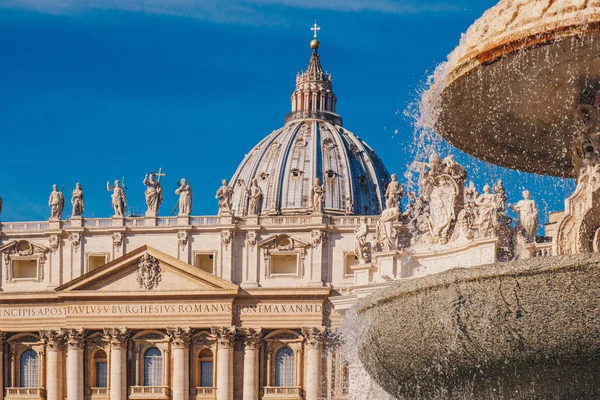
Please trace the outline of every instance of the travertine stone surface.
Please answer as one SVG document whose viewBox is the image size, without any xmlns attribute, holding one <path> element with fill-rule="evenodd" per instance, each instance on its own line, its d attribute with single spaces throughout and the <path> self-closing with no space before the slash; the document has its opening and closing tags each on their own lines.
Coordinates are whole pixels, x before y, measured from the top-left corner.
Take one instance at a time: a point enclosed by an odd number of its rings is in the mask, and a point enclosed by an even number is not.
<svg viewBox="0 0 600 400">
<path fill-rule="evenodd" d="M 359 355 L 369 373 L 389 392 L 403 399 L 597 399 L 600 395 L 600 260 L 596 255 L 578 255 L 566 257 L 551 257 L 464 269 L 457 269 L 419 279 L 402 282 L 364 299 L 359 305 L 359 326 L 366 325 L 360 336 Z"/>
</svg>

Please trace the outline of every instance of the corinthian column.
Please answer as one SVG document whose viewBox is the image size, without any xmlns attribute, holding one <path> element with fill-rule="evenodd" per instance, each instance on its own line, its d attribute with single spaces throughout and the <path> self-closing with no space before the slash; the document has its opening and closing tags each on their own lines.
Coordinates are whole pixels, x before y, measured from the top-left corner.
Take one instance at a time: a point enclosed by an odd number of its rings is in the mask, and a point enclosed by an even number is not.
<svg viewBox="0 0 600 400">
<path fill-rule="evenodd" d="M 259 400 L 258 369 L 259 369 L 258 362 L 259 347 L 262 339 L 262 333 L 260 329 L 247 328 L 243 332 L 243 338 L 245 346 L 244 351 L 243 389 L 243 400 Z"/>
<path fill-rule="evenodd" d="M 0 400 L 4 400 L 4 352 L 5 338 L 5 334 L 4 332 L 0 332 Z"/>
<path fill-rule="evenodd" d="M 324 330 L 321 328 L 303 328 L 303 334 L 305 338 L 305 343 L 307 355 L 306 382 L 307 387 L 305 388 L 306 400 L 318 400 L 322 381 L 320 374 L 321 356 L 321 346 L 324 334 Z"/>
<path fill-rule="evenodd" d="M 79 400 L 83 399 L 84 389 L 83 381 L 84 383 L 83 374 L 84 367 L 83 363 L 84 351 L 85 329 L 71 329 L 64 332 L 68 344 L 67 363 L 67 400 Z"/>
<path fill-rule="evenodd" d="M 234 327 L 224 327 L 222 328 L 212 328 L 212 332 L 215 336 L 218 342 L 217 353 L 217 395 L 216 400 L 233 400 L 233 350 L 235 335 L 236 331 Z"/>
<path fill-rule="evenodd" d="M 127 342 L 129 335 L 129 331 L 125 328 L 105 328 L 104 331 L 105 339 L 110 342 L 110 400 L 126 400 L 127 396 L 126 373 L 126 352 Z"/>
<path fill-rule="evenodd" d="M 171 339 L 172 352 L 173 356 L 173 388 L 172 386 L 173 395 L 172 400 L 189 400 L 189 349 L 191 328 L 168 328 L 167 331 Z"/>
<path fill-rule="evenodd" d="M 46 386 L 47 400 L 62 400 L 63 398 L 62 388 L 60 383 L 61 357 L 61 349 L 64 343 L 64 337 L 62 332 L 58 331 L 49 330 L 47 331 L 40 331 L 40 335 L 45 343 L 46 347 Z"/>
</svg>

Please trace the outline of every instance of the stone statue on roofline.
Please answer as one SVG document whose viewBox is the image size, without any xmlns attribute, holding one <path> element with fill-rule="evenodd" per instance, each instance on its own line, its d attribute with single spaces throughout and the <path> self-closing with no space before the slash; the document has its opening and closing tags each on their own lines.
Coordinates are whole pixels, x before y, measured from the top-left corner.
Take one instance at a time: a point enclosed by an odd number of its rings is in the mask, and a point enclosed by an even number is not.
<svg viewBox="0 0 600 400">
<path fill-rule="evenodd" d="M 145 195 L 147 207 L 146 216 L 151 217 L 156 217 L 158 214 L 158 210 L 162 202 L 163 198 L 162 188 L 160 182 L 161 176 L 165 176 L 160 169 L 158 174 L 153 172 L 146 174 L 143 183 L 146 187 Z"/>
<path fill-rule="evenodd" d="M 518 214 L 519 218 L 517 226 L 518 230 L 521 234 L 526 239 L 526 243 L 534 243 L 539 223 L 539 212 L 535 201 L 530 198 L 530 192 L 526 190 L 522 192 L 523 200 L 521 200 L 515 205 L 509 205 L 510 208 Z"/>
<path fill-rule="evenodd" d="M 182 178 L 181 181 L 177 181 L 176 183 L 178 187 L 175 191 L 175 194 L 179 195 L 178 207 L 179 209 L 179 216 L 189 216 L 192 211 L 192 197 L 191 182 L 188 183 L 185 178 Z"/>
<path fill-rule="evenodd" d="M 222 186 L 218 189 L 216 193 L 216 197 L 218 200 L 219 211 L 218 215 L 223 216 L 228 216 L 232 215 L 232 203 L 233 191 L 232 187 L 228 185 L 228 181 L 224 178 L 222 181 Z"/>
<path fill-rule="evenodd" d="M 495 237 L 498 226 L 498 207 L 495 195 L 491 193 L 491 189 L 489 185 L 486 184 L 483 189 L 483 193 L 476 198 L 475 203 L 477 207 L 478 213 L 477 225 L 480 238 L 488 238 Z"/>
<path fill-rule="evenodd" d="M 260 216 L 262 211 L 262 207 L 264 195 L 262 189 L 258 185 L 258 181 L 255 177 L 252 181 L 251 186 L 248 190 L 249 202 L 249 206 L 248 215 L 255 216 Z"/>
<path fill-rule="evenodd" d="M 80 183 L 78 181 L 75 188 L 72 192 L 71 205 L 72 203 L 72 217 L 79 217 L 83 215 L 84 209 L 84 193 Z"/>
<path fill-rule="evenodd" d="M 111 196 L 112 202 L 112 206 L 115 212 L 114 216 L 119 217 L 123 217 L 125 213 L 126 205 L 126 194 L 124 188 L 121 184 L 119 180 L 114 180 L 114 186 L 110 186 L 110 184 L 107 180 L 107 190 L 113 192 Z"/>
<path fill-rule="evenodd" d="M 365 216 L 361 218 L 361 223 L 355 230 L 356 237 L 355 238 L 355 253 L 361 265 L 371 263 L 372 259 L 372 254 L 371 243 L 367 242 L 367 236 L 369 232 L 368 224 L 368 220 Z"/>
<path fill-rule="evenodd" d="M 57 185 L 53 184 L 53 189 L 49 197 L 48 205 L 51 207 L 51 214 L 50 219 L 56 220 L 60 220 L 62 218 L 62 214 L 64 209 L 64 205 L 65 201 L 62 191 L 59 191 Z"/>
<path fill-rule="evenodd" d="M 311 191 L 310 200 L 310 205 L 312 212 L 318 214 L 322 213 L 323 209 L 325 189 L 323 184 L 322 186 L 319 178 L 315 178 Z"/>
<path fill-rule="evenodd" d="M 401 200 L 403 196 L 404 192 L 403 188 L 398 181 L 396 174 L 391 174 L 391 181 L 388 186 L 386 190 L 385 196 L 386 200 L 386 207 L 389 199 L 391 207 L 396 207 L 400 209 Z"/>
</svg>

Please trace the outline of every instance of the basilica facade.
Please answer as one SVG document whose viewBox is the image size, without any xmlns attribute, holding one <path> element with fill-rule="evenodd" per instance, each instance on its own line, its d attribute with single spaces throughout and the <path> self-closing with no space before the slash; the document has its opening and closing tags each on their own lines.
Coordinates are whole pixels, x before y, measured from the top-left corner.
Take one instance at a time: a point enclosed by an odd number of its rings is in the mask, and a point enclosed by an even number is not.
<svg viewBox="0 0 600 400">
<path fill-rule="evenodd" d="M 423 165 L 419 193 L 409 193 L 409 208 L 402 210 L 403 189 L 395 175 L 390 175 L 373 149 L 344 126 L 337 112 L 331 76 L 322 70 L 315 34 L 308 68 L 296 76 L 296 88 L 291 97 L 292 111 L 284 117 L 284 126 L 265 137 L 246 155 L 230 181 L 224 180 L 217 192 L 219 214 L 211 216 L 192 215 L 192 185 L 182 179 L 176 192 L 180 197 L 177 217 L 160 217 L 162 171 L 145 176 L 147 210 L 145 216 L 127 216 L 126 192 L 121 181 L 108 184 L 114 211 L 112 218 L 88 218 L 85 214 L 83 189 L 78 184 L 71 194 L 72 210 L 65 210 L 65 195 L 54 186 L 48 201 L 51 210 L 49 221 L 0 223 L 0 400 L 201 400 L 285 400 L 349 399 L 365 375 L 359 364 L 348 364 L 338 336 L 344 314 L 357 300 L 398 280 L 424 276 L 452 268 L 485 264 L 515 257 L 550 255 L 552 242 L 536 240 L 537 208 L 527 192 L 517 205 L 507 205 L 502 182 L 485 186 L 481 195 L 467 179 L 467 172 L 450 156 L 442 159 L 435 154 Z M 516 226 L 505 212 L 508 206 L 520 215 Z"/>
</svg>

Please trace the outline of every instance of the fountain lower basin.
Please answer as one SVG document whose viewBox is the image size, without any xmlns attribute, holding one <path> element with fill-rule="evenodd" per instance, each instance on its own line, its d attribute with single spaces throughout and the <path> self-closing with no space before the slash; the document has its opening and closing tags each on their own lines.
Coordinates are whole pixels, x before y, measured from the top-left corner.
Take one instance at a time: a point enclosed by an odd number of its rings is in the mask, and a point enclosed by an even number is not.
<svg viewBox="0 0 600 400">
<path fill-rule="evenodd" d="M 426 277 L 402 282 L 361 301 L 358 306 L 358 349 L 361 362 L 375 381 L 391 394 L 402 399 L 600 399 L 600 257 L 593 254 L 561 257 L 550 257 L 463 269 L 457 269 Z"/>
</svg>

